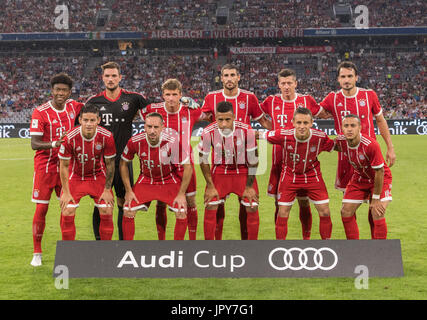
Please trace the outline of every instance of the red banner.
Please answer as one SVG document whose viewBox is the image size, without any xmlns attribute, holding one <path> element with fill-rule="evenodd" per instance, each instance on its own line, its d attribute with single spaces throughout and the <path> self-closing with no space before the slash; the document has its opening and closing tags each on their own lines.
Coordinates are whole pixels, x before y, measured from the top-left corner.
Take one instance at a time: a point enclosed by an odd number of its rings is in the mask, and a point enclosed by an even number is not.
<svg viewBox="0 0 427 320">
<path fill-rule="evenodd" d="M 292 28 L 286 29 L 266 28 L 264 29 L 219 29 L 210 31 L 185 29 L 167 30 L 161 30 L 147 31 L 143 32 L 143 39 L 218 39 L 241 38 L 280 38 L 299 37 L 303 37 L 303 29 Z"/>
<path fill-rule="evenodd" d="M 330 46 L 294 46 L 290 47 L 230 47 L 230 54 L 292 54 L 313 53 L 323 53 L 334 52 L 334 48 Z"/>
<path fill-rule="evenodd" d="M 278 54 L 282 54 L 289 53 L 287 54 L 304 53 L 325 53 L 334 52 L 334 48 L 330 46 L 299 46 L 301 47 L 295 46 L 291 46 L 293 47 L 277 47 L 276 49 L 276 53 Z"/>
</svg>

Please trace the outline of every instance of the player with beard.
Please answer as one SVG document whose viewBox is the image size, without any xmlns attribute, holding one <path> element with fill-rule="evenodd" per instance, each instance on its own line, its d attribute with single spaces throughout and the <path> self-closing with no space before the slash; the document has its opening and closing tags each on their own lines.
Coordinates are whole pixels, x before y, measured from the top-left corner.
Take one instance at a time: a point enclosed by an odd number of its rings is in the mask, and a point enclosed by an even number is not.
<svg viewBox="0 0 427 320">
<path fill-rule="evenodd" d="M 102 70 L 102 79 L 105 86 L 105 90 L 98 94 L 89 98 L 86 103 L 98 105 L 101 121 L 100 125 L 113 133 L 118 156 L 122 153 L 128 141 L 132 135 L 132 123 L 139 110 L 145 108 L 148 104 L 147 99 L 141 94 L 134 92 L 128 91 L 120 87 L 120 82 L 122 78 L 120 71 L 120 66 L 114 62 L 108 62 L 101 66 Z M 117 198 L 118 213 L 117 226 L 118 224 L 119 239 L 123 240 L 122 226 L 125 189 L 121 178 L 119 169 L 120 157 L 115 158 L 115 173 L 113 183 L 114 190 Z M 100 221 L 99 210 L 95 208 L 93 214 L 93 229 L 96 239 L 100 240 L 99 227 Z M 128 165 L 130 180 L 133 184 L 133 174 L 132 163 L 129 161 Z"/>
<path fill-rule="evenodd" d="M 354 169 L 352 177 L 346 187 L 342 202 L 341 215 L 347 239 L 359 239 L 359 232 L 358 225 L 356 221 L 356 212 L 362 203 L 369 202 L 369 214 L 372 220 L 371 233 L 372 239 L 387 239 L 387 226 L 385 216 L 386 209 L 392 200 L 391 188 L 392 186 L 392 176 L 389 168 L 382 155 L 381 149 L 377 141 L 362 132 L 362 124 L 361 119 L 356 115 L 350 114 L 345 116 L 341 124 L 343 135 L 338 135 L 335 140 L 339 151 L 344 154 Z"/>
<path fill-rule="evenodd" d="M 222 101 L 229 101 L 233 106 L 233 112 L 237 121 L 251 126 L 251 121 L 258 121 L 261 125 L 269 130 L 272 130 L 272 122 L 265 117 L 258 100 L 254 93 L 239 88 L 240 74 L 236 65 L 230 64 L 225 64 L 221 70 L 221 81 L 223 86 L 222 90 L 210 92 L 205 98 L 202 108 L 202 119 L 210 121 L 215 121 L 215 113 L 217 104 Z M 217 217 L 217 224 L 215 234 L 215 239 L 221 239 L 225 214 L 223 202 L 218 206 Z M 247 221 L 246 209 L 244 205 L 240 204 L 239 215 L 241 235 L 241 239 L 247 239 L 248 235 L 246 223 Z"/>
<path fill-rule="evenodd" d="M 191 142 L 191 135 L 194 124 L 199 120 L 201 113 L 201 107 L 191 99 L 185 98 L 190 100 L 188 104 L 182 103 L 182 85 L 180 81 L 176 79 L 167 79 L 162 85 L 162 96 L 165 101 L 158 103 L 154 103 L 141 110 L 141 117 L 145 122 L 145 116 L 153 112 L 161 114 L 163 118 L 163 123 L 166 131 L 170 130 L 176 133 L 181 147 L 185 149 L 181 152 L 190 153 L 190 162 L 193 164 Z M 196 203 L 196 174 L 193 167 L 193 173 L 190 185 L 186 191 L 187 202 L 188 206 L 187 214 L 189 237 L 190 240 L 196 240 L 196 234 L 198 221 L 198 217 Z M 167 222 L 166 204 L 157 200 L 156 213 L 156 224 L 158 232 L 158 239 L 164 241 Z M 184 168 L 180 165 L 177 165 L 178 173 L 182 176 Z"/>
<path fill-rule="evenodd" d="M 361 88 L 357 86 L 358 76 L 358 70 L 355 64 L 349 61 L 342 61 L 337 68 L 337 80 L 342 90 L 335 92 L 330 92 L 320 104 L 325 110 L 333 116 L 335 128 L 337 134 L 343 134 L 342 119 L 349 114 L 353 114 L 359 117 L 361 124 L 361 133 L 365 136 L 376 140 L 374 123 L 374 119 L 387 148 L 386 157 L 387 164 L 391 167 L 396 160 L 396 156 L 392 142 L 387 122 L 384 117 L 383 112 L 376 93 L 373 90 Z M 335 188 L 344 192 L 353 174 L 353 168 L 344 153 L 338 152 L 338 162 L 335 185 Z M 374 238 L 374 222 L 372 219 L 373 214 L 368 214 L 372 238 Z"/>
</svg>

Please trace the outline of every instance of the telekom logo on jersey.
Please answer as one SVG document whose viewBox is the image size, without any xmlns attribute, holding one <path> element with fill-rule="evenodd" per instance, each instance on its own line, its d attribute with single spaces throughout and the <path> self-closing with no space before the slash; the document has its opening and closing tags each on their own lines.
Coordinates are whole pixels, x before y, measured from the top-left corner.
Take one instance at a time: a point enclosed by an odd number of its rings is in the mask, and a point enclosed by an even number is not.
<svg viewBox="0 0 427 320">
<path fill-rule="evenodd" d="M 102 121 L 105 126 L 110 126 L 111 122 L 113 122 L 113 117 L 112 113 L 103 113 L 102 116 Z"/>
</svg>

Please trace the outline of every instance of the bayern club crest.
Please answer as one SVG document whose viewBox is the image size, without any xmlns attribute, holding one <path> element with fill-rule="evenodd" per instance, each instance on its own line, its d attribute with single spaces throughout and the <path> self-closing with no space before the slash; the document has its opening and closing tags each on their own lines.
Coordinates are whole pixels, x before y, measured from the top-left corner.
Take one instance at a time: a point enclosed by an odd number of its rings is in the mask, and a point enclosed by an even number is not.
<svg viewBox="0 0 427 320">
<path fill-rule="evenodd" d="M 95 150 L 99 150 L 98 151 L 102 149 L 102 145 L 100 144 L 96 144 L 95 148 L 97 149 Z"/>
<path fill-rule="evenodd" d="M 246 104 L 244 102 L 240 102 L 242 103 L 239 103 L 239 108 L 243 110 L 244 109 L 246 108 Z"/>
<path fill-rule="evenodd" d="M 358 101 L 360 106 L 362 107 L 366 106 L 366 100 L 362 99 Z"/>
<path fill-rule="evenodd" d="M 129 102 L 123 102 L 121 106 L 122 106 L 122 110 L 126 111 L 129 110 Z"/>
<path fill-rule="evenodd" d="M 72 111 L 69 115 L 70 118 L 73 119 L 75 118 L 75 115 Z"/>
</svg>

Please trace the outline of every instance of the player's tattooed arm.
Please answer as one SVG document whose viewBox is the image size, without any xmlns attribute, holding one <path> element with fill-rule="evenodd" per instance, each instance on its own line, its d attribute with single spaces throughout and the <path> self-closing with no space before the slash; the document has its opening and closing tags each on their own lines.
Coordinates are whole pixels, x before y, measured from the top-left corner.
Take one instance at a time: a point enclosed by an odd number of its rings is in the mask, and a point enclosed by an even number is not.
<svg viewBox="0 0 427 320">
<path fill-rule="evenodd" d="M 111 157 L 113 158 L 105 158 L 106 170 L 106 178 L 105 189 L 111 189 L 115 171 L 115 157 Z"/>
</svg>

